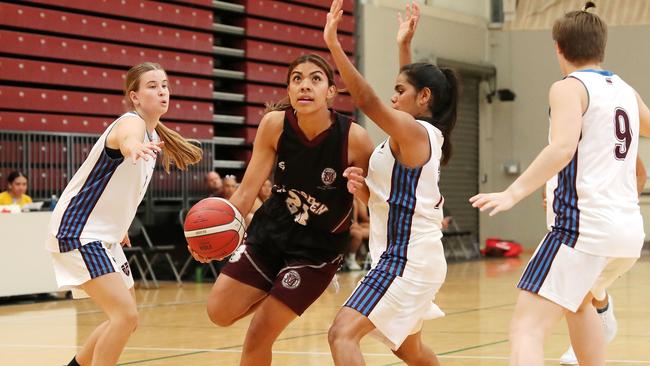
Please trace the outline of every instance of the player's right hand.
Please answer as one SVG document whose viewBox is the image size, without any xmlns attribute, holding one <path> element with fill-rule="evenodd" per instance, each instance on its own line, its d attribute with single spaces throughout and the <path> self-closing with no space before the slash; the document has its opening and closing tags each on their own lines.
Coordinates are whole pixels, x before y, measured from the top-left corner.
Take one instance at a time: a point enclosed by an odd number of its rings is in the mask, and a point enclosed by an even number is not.
<svg viewBox="0 0 650 366">
<path fill-rule="evenodd" d="M 216 260 L 214 259 L 206 258 L 200 255 L 191 249 L 189 245 L 187 247 L 189 252 L 196 261 L 203 263 L 209 263 L 213 260 Z"/>
<path fill-rule="evenodd" d="M 164 143 L 162 140 L 157 142 L 151 142 L 141 143 L 134 148 L 131 152 L 131 157 L 134 165 L 137 161 L 137 160 L 141 158 L 146 161 L 149 161 L 148 155 L 155 159 L 158 153 L 162 151 L 161 147 Z"/>
<path fill-rule="evenodd" d="M 410 45 L 412 39 L 418 24 L 420 16 L 420 10 L 419 6 L 417 2 L 413 1 L 413 4 L 406 4 L 406 12 L 403 18 L 402 13 L 398 13 L 398 23 L 399 25 L 397 35 L 397 43 L 400 44 Z"/>
<path fill-rule="evenodd" d="M 353 194 L 365 184 L 365 179 L 363 175 L 363 169 L 357 167 L 351 166 L 344 171 L 343 176 L 348 179 L 347 186 L 349 192 Z"/>
</svg>

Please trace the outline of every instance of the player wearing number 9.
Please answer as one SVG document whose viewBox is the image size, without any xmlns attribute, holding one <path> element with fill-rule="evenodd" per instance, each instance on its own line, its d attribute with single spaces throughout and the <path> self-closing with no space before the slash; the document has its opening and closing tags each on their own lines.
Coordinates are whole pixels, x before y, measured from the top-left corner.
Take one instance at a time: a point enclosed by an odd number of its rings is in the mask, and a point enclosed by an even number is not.
<svg viewBox="0 0 650 366">
<path fill-rule="evenodd" d="M 597 287 L 605 288 L 630 268 L 639 256 L 644 240 L 643 224 L 637 197 L 635 172 L 639 135 L 650 136 L 650 112 L 635 90 L 614 73 L 602 68 L 607 37 L 607 26 L 598 16 L 588 11 L 594 4 L 588 1 L 583 10 L 570 12 L 556 21 L 553 30 L 556 54 L 564 78 L 554 83 L 550 90 L 550 142 L 519 178 L 503 192 L 477 195 L 469 199 L 473 206 L 492 215 L 509 209 L 548 181 L 547 194 L 552 201 L 549 205 L 552 228 L 540 244 L 525 270 L 518 285 L 520 291 L 510 330 L 511 350 L 511 365 L 543 366 L 543 341 L 557 321 L 566 314 L 572 344 L 579 364 L 590 365 L 604 364 L 603 326 L 590 300 Z"/>
<path fill-rule="evenodd" d="M 215 283 L 208 300 L 207 309 L 210 319 L 219 326 L 228 326 L 255 311 L 244 341 L 240 365 L 262 366 L 271 364 L 273 342 L 286 326 L 309 307 L 327 287 L 341 263 L 342 255 L 347 248 L 352 209 L 352 196 L 348 191 L 343 173 L 350 165 L 366 172 L 373 145 L 366 131 L 346 116 L 329 109 L 337 92 L 332 68 L 321 56 L 305 54 L 292 62 L 287 73 L 287 98 L 277 104 L 269 106 L 259 125 L 254 144 L 252 157 L 240 186 L 229 200 L 243 215 L 247 215 L 263 183 L 274 168 L 274 185 L 271 197 L 256 211 L 248 228 L 246 242 L 235 251 Z M 192 253 L 196 259 L 202 261 L 209 260 Z"/>
</svg>

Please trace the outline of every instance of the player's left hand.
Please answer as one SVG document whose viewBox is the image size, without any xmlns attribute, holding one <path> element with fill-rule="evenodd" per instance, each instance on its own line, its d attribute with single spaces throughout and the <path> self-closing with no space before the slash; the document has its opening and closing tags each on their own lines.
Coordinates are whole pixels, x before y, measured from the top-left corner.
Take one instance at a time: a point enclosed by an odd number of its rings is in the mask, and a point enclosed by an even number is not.
<svg viewBox="0 0 650 366">
<path fill-rule="evenodd" d="M 328 47 L 332 47 L 338 43 L 338 38 L 337 33 L 338 25 L 342 19 L 343 13 L 342 7 L 343 3 L 343 0 L 332 0 L 331 8 L 327 16 L 327 22 L 324 28 L 324 38 L 325 42 Z"/>
<path fill-rule="evenodd" d="M 123 247 L 131 247 L 131 244 L 130 239 L 127 233 L 120 243 L 122 246 Z"/>
<path fill-rule="evenodd" d="M 478 208 L 483 212 L 490 209 L 489 216 L 493 216 L 499 212 L 506 211 L 513 207 L 516 202 L 513 196 L 507 191 L 496 193 L 484 193 L 478 194 L 470 198 L 469 201 L 473 207 Z"/>
<path fill-rule="evenodd" d="M 343 177 L 348 179 L 347 186 L 349 193 L 353 194 L 365 184 L 365 179 L 363 175 L 363 169 L 357 167 L 351 166 L 346 169 L 343 173 Z"/>
</svg>

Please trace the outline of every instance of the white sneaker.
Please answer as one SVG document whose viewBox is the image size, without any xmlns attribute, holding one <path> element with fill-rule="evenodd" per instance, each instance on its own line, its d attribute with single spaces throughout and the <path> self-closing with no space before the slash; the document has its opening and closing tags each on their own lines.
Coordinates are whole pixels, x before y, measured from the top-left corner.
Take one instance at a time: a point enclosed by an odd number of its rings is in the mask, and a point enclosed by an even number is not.
<svg viewBox="0 0 650 366">
<path fill-rule="evenodd" d="M 346 256 L 346 264 L 349 270 L 352 271 L 357 271 L 362 269 L 356 260 L 356 254 L 348 254 L 350 255 Z"/>
<path fill-rule="evenodd" d="M 615 337 L 617 333 L 617 322 L 613 310 L 613 301 L 612 297 L 608 295 L 608 306 L 607 310 L 602 313 L 598 314 L 601 319 L 603 325 L 605 342 L 606 344 L 611 342 Z M 578 361 L 572 346 L 569 346 L 569 348 L 560 358 L 560 365 L 578 365 Z"/>
<path fill-rule="evenodd" d="M 568 349 L 560 358 L 560 364 L 563 365 L 578 365 L 578 363 L 577 358 L 573 349 L 570 345 Z"/>
</svg>

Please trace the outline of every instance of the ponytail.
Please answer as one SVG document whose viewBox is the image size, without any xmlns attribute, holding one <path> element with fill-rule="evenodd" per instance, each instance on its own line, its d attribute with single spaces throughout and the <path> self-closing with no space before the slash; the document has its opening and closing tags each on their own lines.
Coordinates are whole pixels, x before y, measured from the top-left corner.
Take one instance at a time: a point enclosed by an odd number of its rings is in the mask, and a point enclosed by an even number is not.
<svg viewBox="0 0 650 366">
<path fill-rule="evenodd" d="M 459 97 L 459 80 L 457 75 L 452 69 L 446 68 L 440 68 L 429 63 L 415 63 L 406 65 L 401 68 L 400 72 L 405 74 L 410 84 L 413 85 L 418 93 L 426 87 L 431 91 L 431 96 L 428 107 L 432 120 L 431 124 L 441 131 L 444 139 L 442 148 L 441 165 L 446 165 L 450 160 L 452 153 L 452 149 L 451 134 L 455 126 L 457 118 L 457 108 Z"/>
<path fill-rule="evenodd" d="M 159 137 L 164 143 L 162 146 L 162 164 L 166 172 L 170 173 L 170 165 L 173 163 L 179 170 L 186 170 L 189 165 L 198 163 L 202 158 L 202 149 L 195 145 L 199 141 L 184 139 L 181 135 L 165 126 L 159 121 L 155 128 L 155 129 Z"/>
<path fill-rule="evenodd" d="M 444 140 L 442 150 L 441 165 L 447 165 L 452 155 L 453 147 L 451 140 L 451 133 L 456 125 L 459 94 L 459 80 L 456 73 L 453 69 L 445 68 L 440 68 L 447 82 L 447 89 L 444 93 L 446 94 L 446 104 L 434 107 L 437 113 L 433 113 L 434 125 L 441 130 Z"/>
</svg>

